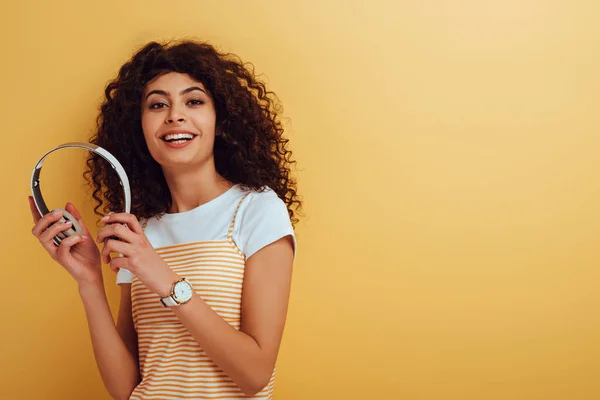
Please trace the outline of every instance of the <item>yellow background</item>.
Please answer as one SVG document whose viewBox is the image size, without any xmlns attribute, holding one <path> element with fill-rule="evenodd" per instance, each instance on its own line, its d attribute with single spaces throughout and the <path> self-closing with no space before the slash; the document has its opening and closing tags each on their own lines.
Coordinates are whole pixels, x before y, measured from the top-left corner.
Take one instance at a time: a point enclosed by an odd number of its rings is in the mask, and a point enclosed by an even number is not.
<svg viewBox="0 0 600 400">
<path fill-rule="evenodd" d="M 4 3 L 0 23 L 2 45 L 0 110 L 2 117 L 1 171 L 3 223 L 2 234 L 0 393 L 1 399 L 107 399 L 93 357 L 86 323 L 74 281 L 46 255 L 30 233 L 32 224 L 27 202 L 31 169 L 42 154 L 58 144 L 88 139 L 105 85 L 134 50 L 149 40 L 188 37 L 205 39 L 252 62 L 283 101 L 288 131 L 297 160 L 306 216 L 298 227 L 299 245 L 289 317 L 279 360 L 275 399 L 572 400 L 600 398 L 599 242 L 600 232 L 600 78 L 600 4 L 593 1 L 514 0 L 500 1 L 352 1 L 330 0 L 293 2 L 143 1 L 104 1 L 28 1 Z M 94 226 L 91 200 L 80 185 L 84 150 L 64 150 L 49 157 L 41 177 L 50 208 L 72 201 L 84 211 L 88 226 Z M 112 272 L 106 269 L 106 287 L 115 313 L 119 295 Z"/>
</svg>

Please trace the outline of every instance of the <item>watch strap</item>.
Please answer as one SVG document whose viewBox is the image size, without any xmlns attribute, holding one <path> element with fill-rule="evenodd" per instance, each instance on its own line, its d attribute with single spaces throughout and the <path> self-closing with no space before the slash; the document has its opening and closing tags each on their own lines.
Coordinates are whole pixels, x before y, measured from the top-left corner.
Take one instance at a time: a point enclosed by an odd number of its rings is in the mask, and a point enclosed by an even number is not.
<svg viewBox="0 0 600 400">
<path fill-rule="evenodd" d="M 166 307 L 173 307 L 178 305 L 179 304 L 172 296 L 168 296 L 166 297 L 160 299 L 160 300 L 162 304 Z"/>
</svg>

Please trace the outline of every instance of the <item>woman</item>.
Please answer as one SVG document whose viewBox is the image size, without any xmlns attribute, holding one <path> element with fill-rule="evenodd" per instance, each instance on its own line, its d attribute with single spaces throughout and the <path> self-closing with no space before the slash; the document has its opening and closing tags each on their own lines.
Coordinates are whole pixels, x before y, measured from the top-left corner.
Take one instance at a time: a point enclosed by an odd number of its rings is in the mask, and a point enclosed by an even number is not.
<svg viewBox="0 0 600 400">
<path fill-rule="evenodd" d="M 35 225 L 32 231 L 54 260 L 61 264 L 76 280 L 86 313 L 97 364 L 107 390 L 116 399 L 163 398 L 167 399 L 242 398 L 271 399 L 273 391 L 276 361 L 286 319 L 296 241 L 293 227 L 300 204 L 289 166 L 293 163 L 278 115 L 277 98 L 256 79 L 251 68 L 232 55 L 219 53 L 210 44 L 187 41 L 171 44 L 148 43 L 122 66 L 116 79 L 108 84 L 98 120 L 98 129 L 90 141 L 106 149 L 121 162 L 129 177 L 132 195 L 131 213 L 116 213 L 105 216 L 97 237 L 92 239 L 77 209 L 70 203 L 64 208 L 80 222 L 84 236 L 71 236 L 56 247 L 51 238 L 70 225 L 55 223 L 61 215 L 39 215 L 29 198 Z M 91 184 L 98 209 L 104 204 L 103 211 L 123 209 L 122 190 L 117 175 L 104 160 L 91 152 L 85 174 Z M 104 291 L 101 269 L 102 260 L 116 272 L 122 295 L 117 324 L 113 320 Z M 96 245 L 104 242 L 101 253 Z"/>
</svg>

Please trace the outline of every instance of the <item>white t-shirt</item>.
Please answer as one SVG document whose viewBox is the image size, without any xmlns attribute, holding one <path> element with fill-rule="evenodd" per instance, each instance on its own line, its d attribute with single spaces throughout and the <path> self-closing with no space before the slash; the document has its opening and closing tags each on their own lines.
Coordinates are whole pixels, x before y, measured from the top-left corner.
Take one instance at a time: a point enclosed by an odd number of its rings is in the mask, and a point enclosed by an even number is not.
<svg viewBox="0 0 600 400">
<path fill-rule="evenodd" d="M 154 248 L 201 241 L 226 239 L 228 231 L 240 200 L 247 192 L 235 185 L 217 198 L 188 211 L 150 218 L 144 231 L 146 236 Z M 262 192 L 252 191 L 242 202 L 236 216 L 232 238 L 247 260 L 259 250 L 285 236 L 291 235 L 294 247 L 294 258 L 296 253 L 296 239 L 286 205 L 272 189 L 268 188 Z M 117 275 L 117 284 L 132 282 L 133 274 L 127 270 L 121 269 Z"/>
</svg>

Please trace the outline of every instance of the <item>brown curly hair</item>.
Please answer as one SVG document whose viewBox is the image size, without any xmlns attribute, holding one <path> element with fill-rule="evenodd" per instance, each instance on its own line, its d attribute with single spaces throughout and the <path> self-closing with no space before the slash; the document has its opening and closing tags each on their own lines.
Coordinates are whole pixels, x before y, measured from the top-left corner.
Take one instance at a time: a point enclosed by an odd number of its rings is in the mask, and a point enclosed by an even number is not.
<svg viewBox="0 0 600 400">
<path fill-rule="evenodd" d="M 164 43 L 150 42 L 140 49 L 120 69 L 117 77 L 107 85 L 97 121 L 97 129 L 89 141 L 107 150 L 119 160 L 128 175 L 131 191 L 131 213 L 139 219 L 163 215 L 169 209 L 172 199 L 160 165 L 152 158 L 146 144 L 141 123 L 141 101 L 146 84 L 158 76 L 170 72 L 184 73 L 203 84 L 213 98 L 216 114 L 216 132 L 214 150 L 216 171 L 227 180 L 244 188 L 262 191 L 269 187 L 286 203 L 292 224 L 296 224 L 302 203 L 297 194 L 296 181 L 291 175 L 292 153 L 288 148 L 289 139 L 285 138 L 279 116 L 282 110 L 279 100 L 255 75 L 253 65 L 230 53 L 221 53 L 208 43 L 188 40 Z M 123 192 L 117 175 L 109 164 L 94 152 L 86 160 L 87 168 L 83 175 L 93 189 L 92 195 L 98 204 L 94 209 L 96 215 L 104 215 L 97 210 L 104 204 L 103 212 L 124 210 Z"/>
</svg>

